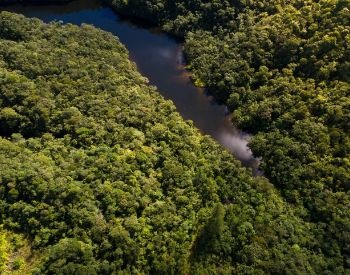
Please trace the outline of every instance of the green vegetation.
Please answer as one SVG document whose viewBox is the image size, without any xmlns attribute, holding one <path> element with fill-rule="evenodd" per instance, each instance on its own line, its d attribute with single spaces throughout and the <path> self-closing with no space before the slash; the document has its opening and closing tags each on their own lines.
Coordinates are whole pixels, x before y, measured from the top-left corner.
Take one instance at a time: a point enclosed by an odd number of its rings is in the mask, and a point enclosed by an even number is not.
<svg viewBox="0 0 350 275">
<path fill-rule="evenodd" d="M 13 274 L 18 275 L 31 273 L 39 262 L 39 258 L 37 255 L 33 255 L 30 245 L 27 239 L 25 239 L 23 235 L 12 233 L 14 232 L 7 231 L 0 227 L 0 273 L 5 275 L 9 274 Z"/>
<path fill-rule="evenodd" d="M 0 221 L 7 233 L 0 232 L 0 268 L 7 268 L 10 251 L 15 251 L 15 244 L 1 234 L 24 234 L 20 247 L 24 247 L 28 255 L 41 255 L 34 257 L 22 256 L 13 261 L 10 268 L 36 274 L 183 274 L 224 273 L 261 274 L 265 273 L 288 274 L 342 273 L 346 271 L 343 261 L 347 235 L 345 219 L 346 209 L 339 208 L 334 219 L 322 227 L 316 222 L 307 221 L 308 212 L 285 201 L 272 185 L 264 178 L 254 178 L 227 152 L 209 138 L 200 134 L 191 123 L 182 119 L 171 102 L 163 99 L 128 59 L 127 51 L 114 36 L 87 25 L 76 26 L 57 23 L 45 24 L 38 20 L 3 12 L 0 16 Z M 334 208 L 347 198 L 345 193 L 336 193 L 332 204 Z M 324 239 L 331 226 L 338 235 Z"/>
<path fill-rule="evenodd" d="M 250 146 L 255 156 L 262 158 L 261 166 L 267 177 L 280 191 L 284 197 L 298 209 L 300 217 L 316 226 L 319 232 L 319 240 L 320 248 L 329 259 L 329 265 L 347 268 L 349 273 L 350 263 L 350 135 L 350 11 L 350 0 L 339 0 L 301 1 L 297 0 L 279 1 L 177 0 L 173 1 L 159 0 L 115 0 L 111 3 L 121 12 L 135 16 L 140 16 L 162 26 L 165 30 L 185 38 L 185 49 L 190 68 L 196 82 L 204 84 L 216 98 L 226 103 L 232 113 L 232 121 L 240 128 L 254 134 Z"/>
</svg>

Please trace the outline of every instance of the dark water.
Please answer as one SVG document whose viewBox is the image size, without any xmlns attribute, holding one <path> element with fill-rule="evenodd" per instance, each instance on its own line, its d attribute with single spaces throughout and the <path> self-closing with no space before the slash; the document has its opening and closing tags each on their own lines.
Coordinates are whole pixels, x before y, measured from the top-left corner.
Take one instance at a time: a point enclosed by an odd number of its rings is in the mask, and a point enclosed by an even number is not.
<svg viewBox="0 0 350 275">
<path fill-rule="evenodd" d="M 119 37 L 120 41 L 128 48 L 131 57 L 136 63 L 142 74 L 149 78 L 151 84 L 157 86 L 160 92 L 164 97 L 173 101 L 183 118 L 192 120 L 202 133 L 210 135 L 236 156 L 244 165 L 252 168 L 256 175 L 258 163 L 247 146 L 248 136 L 232 126 L 226 112 L 225 106 L 217 104 L 213 99 L 205 94 L 203 90 L 196 87 L 190 82 L 190 74 L 184 69 L 183 62 L 182 45 L 167 35 L 159 32 L 141 27 L 121 19 L 114 11 L 99 0 L 77 0 L 68 4 L 52 5 L 17 5 L 5 6 L 0 9 L 20 13 L 30 17 L 37 17 L 46 22 L 59 19 L 65 23 L 72 23 L 76 24 L 87 23 L 114 34 Z"/>
</svg>

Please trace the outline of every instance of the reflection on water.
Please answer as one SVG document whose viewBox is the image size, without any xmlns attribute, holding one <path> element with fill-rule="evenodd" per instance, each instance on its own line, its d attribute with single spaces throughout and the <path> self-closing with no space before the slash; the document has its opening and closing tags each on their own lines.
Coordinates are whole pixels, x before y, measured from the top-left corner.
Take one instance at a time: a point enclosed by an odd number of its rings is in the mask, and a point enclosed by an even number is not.
<svg viewBox="0 0 350 275">
<path fill-rule="evenodd" d="M 255 174 L 259 174 L 258 168 L 258 160 L 254 159 L 251 152 L 247 146 L 249 136 L 233 127 L 226 113 L 226 107 L 217 103 L 201 89 L 194 86 L 190 79 L 190 75 L 183 65 L 182 45 L 167 35 L 158 31 L 146 29 L 121 19 L 113 10 L 102 4 L 100 0 L 77 0 L 68 4 L 52 5 L 14 5 L 2 7 L 1 9 L 24 14 L 30 17 L 37 17 L 46 22 L 54 20 L 60 20 L 66 23 L 82 24 L 87 23 L 115 34 L 128 49 L 131 57 L 135 62 L 142 74 L 149 78 L 151 84 L 157 86 L 161 94 L 166 98 L 172 100 L 183 117 L 192 120 L 202 133 L 210 135 L 241 160 L 244 165 L 252 168 Z"/>
</svg>

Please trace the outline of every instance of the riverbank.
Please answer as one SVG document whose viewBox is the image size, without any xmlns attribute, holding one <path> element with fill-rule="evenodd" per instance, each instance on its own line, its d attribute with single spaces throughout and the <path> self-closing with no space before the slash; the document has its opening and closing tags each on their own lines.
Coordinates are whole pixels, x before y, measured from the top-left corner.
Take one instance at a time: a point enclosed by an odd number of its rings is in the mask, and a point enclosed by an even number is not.
<svg viewBox="0 0 350 275">
<path fill-rule="evenodd" d="M 27 11 L 33 16 L 39 14 L 47 20 L 54 16 L 58 22 L 46 24 L 39 20 L 7 12 L 0 12 L 0 183 L 0 273 L 39 274 L 203 274 L 209 270 L 214 274 L 269 273 L 280 274 L 287 273 L 296 274 L 324 270 L 326 257 L 311 247 L 317 242 L 318 232 L 296 216 L 294 210 L 265 178 L 252 176 L 236 159 L 211 138 L 202 135 L 192 123 L 182 118 L 171 101 L 164 98 L 137 69 L 124 45 L 111 33 L 86 24 L 77 27 L 77 22 L 90 18 L 106 27 L 115 22 L 110 9 L 98 8 L 89 0 L 88 7 L 78 12 L 75 4 L 73 13 L 50 6 L 47 11 L 37 7 Z M 110 27 L 128 35 L 123 39 L 147 39 L 151 34 L 124 23 Z M 151 49 L 156 46 L 157 68 L 161 65 L 160 60 L 173 60 L 171 54 L 158 46 L 174 42 L 156 34 Z M 145 45 L 138 45 L 136 40 L 132 47 L 140 47 L 150 63 L 151 58 Z"/>
<path fill-rule="evenodd" d="M 32 5 L 17 5 L 6 8 L 11 11 L 22 13 L 28 16 L 40 18 L 47 22 L 54 20 L 59 20 L 76 24 L 88 23 L 112 33 L 117 36 L 130 52 L 130 56 L 144 75 L 150 79 L 150 83 L 158 87 L 161 94 L 166 98 L 172 100 L 183 117 L 192 120 L 195 126 L 199 128 L 203 134 L 207 134 L 215 139 L 237 157 L 246 167 L 251 167 L 255 174 L 260 175 L 258 168 L 258 162 L 252 155 L 247 146 L 249 136 L 235 128 L 231 125 L 225 106 L 216 103 L 213 98 L 207 95 L 203 89 L 198 88 L 193 85 L 188 72 L 183 64 L 182 44 L 166 34 L 144 28 L 120 17 L 107 6 L 96 0 L 87 2 L 83 1 L 75 1 L 65 5 Z"/>
<path fill-rule="evenodd" d="M 195 79 L 209 90 L 213 96 L 226 104 L 232 114 L 232 121 L 238 128 L 253 134 L 249 147 L 255 156 L 261 157 L 261 166 L 266 176 L 281 192 L 286 199 L 302 211 L 304 220 L 309 221 L 320 230 L 320 250 L 327 255 L 331 255 L 330 268 L 335 268 L 331 273 L 349 273 L 349 249 L 345 244 L 349 242 L 350 230 L 350 212 L 348 208 L 350 197 L 350 137 L 349 133 L 350 101 L 350 68 L 349 41 L 350 25 L 349 0 L 315 1 L 235 1 L 234 5 L 229 1 L 181 1 L 114 0 L 116 7 L 126 12 L 148 17 L 152 21 L 157 20 L 163 29 L 179 34 L 186 34 L 185 51 L 191 71 Z"/>
</svg>

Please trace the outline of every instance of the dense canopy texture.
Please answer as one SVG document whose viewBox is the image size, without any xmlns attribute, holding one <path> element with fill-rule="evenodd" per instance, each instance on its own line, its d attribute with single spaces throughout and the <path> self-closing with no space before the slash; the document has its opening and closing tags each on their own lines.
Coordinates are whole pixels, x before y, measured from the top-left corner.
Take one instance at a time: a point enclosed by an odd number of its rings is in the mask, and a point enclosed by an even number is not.
<svg viewBox="0 0 350 275">
<path fill-rule="evenodd" d="M 165 30 L 184 37 L 187 59 L 197 85 L 204 86 L 218 99 L 226 103 L 232 113 L 232 121 L 240 128 L 255 134 L 250 146 L 255 156 L 262 158 L 261 166 L 272 183 L 279 188 L 283 196 L 296 207 L 304 220 L 315 224 L 319 231 L 319 241 L 323 252 L 332 258 L 339 258 L 332 264 L 350 268 L 350 97 L 350 0 L 285 0 L 273 1 L 217 0 L 213 1 L 199 0 L 127 0 L 115 0 L 111 3 L 121 12 L 146 19 L 162 26 Z"/>
<path fill-rule="evenodd" d="M 163 274 L 181 274 L 210 272 L 255 274 L 260 273 L 294 274 L 344 271 L 339 247 L 332 248 L 332 255 L 324 255 L 322 243 L 323 231 L 313 223 L 301 220 L 299 216 L 308 214 L 285 202 L 272 185 L 265 178 L 254 178 L 228 153 L 209 138 L 201 135 L 189 122 L 185 122 L 176 111 L 172 103 L 163 99 L 136 70 L 135 65 L 129 61 L 127 51 L 114 36 L 86 25 L 80 27 L 58 23 L 44 24 L 40 21 L 2 11 L 0 15 L 0 258 L 0 273 L 71 274 L 138 274 L 142 273 Z"/>
</svg>

